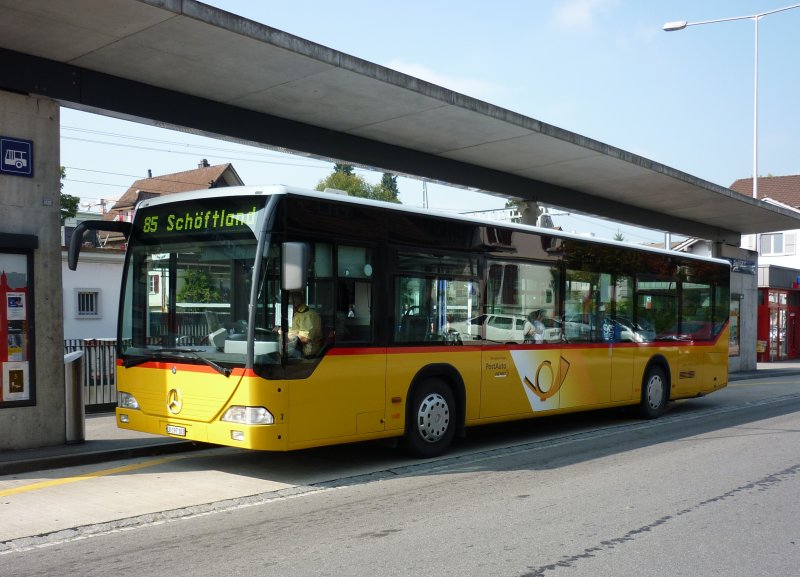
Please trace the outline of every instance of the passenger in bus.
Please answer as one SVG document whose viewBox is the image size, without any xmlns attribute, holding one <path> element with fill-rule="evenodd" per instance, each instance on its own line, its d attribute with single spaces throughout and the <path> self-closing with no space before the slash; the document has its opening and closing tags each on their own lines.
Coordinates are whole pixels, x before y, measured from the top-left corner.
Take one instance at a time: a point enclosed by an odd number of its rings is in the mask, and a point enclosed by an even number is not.
<svg viewBox="0 0 800 577">
<path fill-rule="evenodd" d="M 463 344 L 459 332 L 453 325 L 454 318 L 452 314 L 447 314 L 446 319 L 446 323 L 443 332 L 444 339 L 446 343 L 453 344 Z"/>
<path fill-rule="evenodd" d="M 523 326 L 523 333 L 524 343 L 532 343 L 539 344 L 544 342 L 544 334 L 545 326 L 543 320 L 543 314 L 541 310 L 537 309 L 530 312 Z"/>
<path fill-rule="evenodd" d="M 289 295 L 293 306 L 292 322 L 288 334 L 288 341 L 290 353 L 297 357 L 306 358 L 313 358 L 319 353 L 322 341 L 322 329 L 320 316 L 317 312 L 309 308 L 305 301 L 303 291 L 294 291 Z"/>
</svg>

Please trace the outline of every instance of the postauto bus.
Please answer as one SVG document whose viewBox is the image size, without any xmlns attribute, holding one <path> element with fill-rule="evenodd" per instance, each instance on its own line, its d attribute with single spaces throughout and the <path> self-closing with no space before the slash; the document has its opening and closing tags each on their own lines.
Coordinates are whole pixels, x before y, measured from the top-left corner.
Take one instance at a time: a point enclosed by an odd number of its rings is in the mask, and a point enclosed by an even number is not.
<svg viewBox="0 0 800 577">
<path fill-rule="evenodd" d="M 117 352 L 118 427 L 234 447 L 279 451 L 395 437 L 414 455 L 440 455 L 466 427 L 545 415 L 631 405 L 646 419 L 659 416 L 671 400 L 704 395 L 725 387 L 728 375 L 729 264 L 725 261 L 585 238 L 552 230 L 434 213 L 394 204 L 279 186 L 227 188 L 169 195 L 140 202 L 131 223 L 88 222 L 74 235 L 69 264 L 74 268 L 85 229 L 113 229 L 128 236 L 120 303 Z M 523 330 L 499 332 L 471 319 L 502 316 L 522 325 L 531 312 L 543 319 L 549 337 L 536 343 L 522 338 Z M 305 332 L 306 346 L 297 342 L 296 318 L 313 319 Z"/>
</svg>

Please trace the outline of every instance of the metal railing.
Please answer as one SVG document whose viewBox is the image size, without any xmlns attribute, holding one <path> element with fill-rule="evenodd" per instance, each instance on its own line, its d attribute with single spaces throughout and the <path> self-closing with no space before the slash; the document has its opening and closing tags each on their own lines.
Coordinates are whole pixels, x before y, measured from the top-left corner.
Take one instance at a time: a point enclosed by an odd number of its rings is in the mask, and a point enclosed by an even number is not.
<svg viewBox="0 0 800 577">
<path fill-rule="evenodd" d="M 80 351 L 84 351 L 82 376 L 84 391 L 83 398 L 85 407 L 111 405 L 116 405 L 117 401 L 116 378 L 116 339 L 64 339 L 64 354 Z"/>
</svg>

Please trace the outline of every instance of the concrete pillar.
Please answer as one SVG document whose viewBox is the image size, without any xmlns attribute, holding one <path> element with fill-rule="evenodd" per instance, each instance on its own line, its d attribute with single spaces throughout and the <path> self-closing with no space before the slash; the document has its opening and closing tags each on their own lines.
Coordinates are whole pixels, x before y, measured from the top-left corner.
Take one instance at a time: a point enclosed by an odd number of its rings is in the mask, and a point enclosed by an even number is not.
<svg viewBox="0 0 800 577">
<path fill-rule="evenodd" d="M 536 225 L 539 217 L 543 212 L 536 201 L 529 201 L 517 200 L 517 207 L 519 214 L 519 221 L 521 224 L 532 225 Z"/>
<path fill-rule="evenodd" d="M 33 177 L 0 174 L 0 254 L 17 239 L 34 239 L 32 281 L 28 280 L 28 330 L 33 336 L 28 345 L 28 384 L 32 394 L 28 406 L 10 406 L 0 401 L 0 450 L 19 449 L 61 444 L 65 442 L 65 425 L 63 327 L 60 233 L 60 174 L 59 105 L 50 99 L 0 91 L 0 136 L 33 142 Z M 8 322 L 5 302 L 0 304 L 0 322 Z M 0 343 L 0 347 L 8 347 L 8 343 Z"/>
<path fill-rule="evenodd" d="M 757 323 L 758 281 L 757 272 L 758 256 L 757 252 L 735 246 L 722 243 L 714 243 L 712 247 L 713 256 L 718 258 L 733 259 L 742 263 L 752 263 L 752 267 L 748 266 L 737 267 L 731 274 L 731 299 L 738 298 L 740 302 L 740 354 L 729 358 L 729 372 L 756 370 L 757 366 L 756 348 L 757 342 Z"/>
</svg>

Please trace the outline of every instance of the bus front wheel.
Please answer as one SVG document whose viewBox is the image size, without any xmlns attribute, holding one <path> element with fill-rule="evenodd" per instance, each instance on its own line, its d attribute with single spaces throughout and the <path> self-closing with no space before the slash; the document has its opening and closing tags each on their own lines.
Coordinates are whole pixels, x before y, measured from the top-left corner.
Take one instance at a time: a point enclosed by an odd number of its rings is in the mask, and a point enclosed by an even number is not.
<svg viewBox="0 0 800 577">
<path fill-rule="evenodd" d="M 648 419 L 652 419 L 661 415 L 667 406 L 669 388 L 663 367 L 654 365 L 649 368 L 643 381 L 642 396 L 639 408 L 639 413 L 641 417 Z"/>
<path fill-rule="evenodd" d="M 405 450 L 416 457 L 428 458 L 438 456 L 447 450 L 454 438 L 456 425 L 455 400 L 451 389 L 443 380 L 435 378 L 429 378 L 416 387 L 411 397 L 408 407 L 406 430 L 403 440 Z"/>
</svg>

